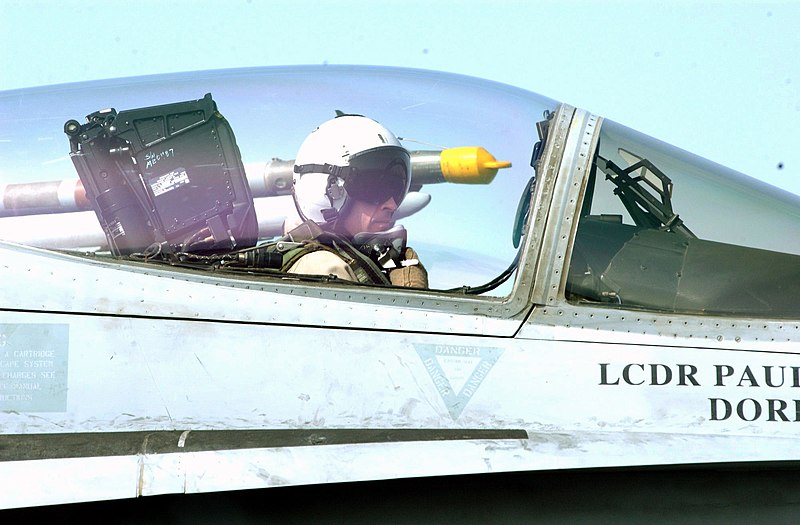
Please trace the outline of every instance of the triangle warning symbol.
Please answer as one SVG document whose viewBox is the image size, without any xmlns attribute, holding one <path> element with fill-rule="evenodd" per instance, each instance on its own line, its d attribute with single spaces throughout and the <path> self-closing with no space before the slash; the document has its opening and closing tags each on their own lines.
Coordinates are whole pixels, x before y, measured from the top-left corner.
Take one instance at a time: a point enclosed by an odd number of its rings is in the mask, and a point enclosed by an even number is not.
<svg viewBox="0 0 800 525">
<path fill-rule="evenodd" d="M 503 352 L 503 349 L 454 345 L 414 344 L 416 350 L 442 398 L 452 418 L 457 419 Z"/>
</svg>

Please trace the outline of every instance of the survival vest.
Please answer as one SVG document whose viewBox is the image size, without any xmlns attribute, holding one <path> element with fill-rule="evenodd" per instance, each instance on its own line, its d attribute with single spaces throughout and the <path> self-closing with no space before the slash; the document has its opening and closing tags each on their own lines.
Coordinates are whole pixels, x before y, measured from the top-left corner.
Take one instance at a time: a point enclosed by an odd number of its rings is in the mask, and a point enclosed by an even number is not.
<svg viewBox="0 0 800 525">
<path fill-rule="evenodd" d="M 390 285 L 390 281 L 377 263 L 359 250 L 343 237 L 334 233 L 323 230 L 315 222 L 308 220 L 287 233 L 285 240 L 275 242 L 273 250 L 281 254 L 281 271 L 286 272 L 302 257 L 310 253 L 321 250 L 333 253 L 342 259 L 353 271 L 359 283 Z"/>
</svg>

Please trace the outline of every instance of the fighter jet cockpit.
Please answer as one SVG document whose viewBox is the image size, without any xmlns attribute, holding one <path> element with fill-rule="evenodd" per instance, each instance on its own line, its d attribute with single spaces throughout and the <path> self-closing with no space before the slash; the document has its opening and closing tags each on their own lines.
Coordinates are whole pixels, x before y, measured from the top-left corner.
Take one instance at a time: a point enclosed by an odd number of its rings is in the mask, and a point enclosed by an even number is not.
<svg viewBox="0 0 800 525">
<path fill-rule="evenodd" d="M 508 296 L 521 251 L 520 234 L 527 209 L 518 209 L 520 200 L 528 202 L 534 174 L 531 158 L 539 138 L 535 124 L 557 108 L 556 102 L 513 88 L 454 76 L 443 83 L 441 76 L 385 70 L 279 68 L 190 74 L 109 82 L 89 90 L 77 85 L 45 90 L 24 110 L 26 124 L 13 130 L 14 140 L 3 143 L 5 204 L 0 221 L 0 238 L 135 267 L 146 265 L 183 274 L 341 286 L 397 286 L 389 276 L 393 270 L 415 265 L 425 269 L 426 281 L 414 287 L 465 295 Z M 358 262 L 371 277 L 362 279 L 329 271 L 290 270 L 288 260 L 311 241 L 326 236 L 325 249 L 346 243 L 331 241 L 359 193 L 379 191 L 399 184 L 391 209 L 379 226 L 347 236 L 356 250 L 336 255 Z M 345 136 L 359 131 L 328 130 L 328 141 L 341 151 L 310 155 L 299 150 L 308 137 L 322 135 L 323 123 L 340 124 L 348 119 L 372 122 L 381 128 L 368 138 Z M 384 175 L 392 161 L 387 150 L 405 155 L 398 182 Z M 385 160 L 385 166 L 365 165 L 365 150 Z M 18 103 L 12 93 L 6 95 L 10 107 Z M 2 122 L 12 136 L 13 119 Z M 306 183 L 316 176 L 317 187 Z"/>
<path fill-rule="evenodd" d="M 658 311 L 782 318 L 797 318 L 799 314 L 800 270 L 800 198 L 776 189 L 652 139 L 606 119 L 602 126 L 582 207 L 567 280 L 567 296 L 578 303 L 597 303 Z"/>
<path fill-rule="evenodd" d="M 515 316 L 537 304 L 561 303 L 662 312 L 776 318 L 800 318 L 800 199 L 591 114 L 526 91 L 488 81 L 429 72 L 386 68 L 300 67 L 201 72 L 44 87 L 0 93 L 0 151 L 3 199 L 0 211 L 0 239 L 108 264 L 127 271 L 155 271 L 207 283 L 233 278 L 239 287 L 269 283 L 318 290 L 364 287 L 458 298 L 486 297 L 469 307 L 475 313 L 495 315 L 495 305 L 516 301 L 503 315 Z M 319 265 L 301 264 L 298 258 L 311 255 Z M 328 265 L 332 259 L 346 262 L 347 270 Z"/>
<path fill-rule="evenodd" d="M 408 251 L 408 231 L 396 221 L 420 212 L 432 197 L 419 191 L 426 185 L 447 181 L 489 185 L 500 169 L 511 168 L 511 162 L 498 161 L 481 146 L 409 152 L 391 130 L 367 116 L 336 111 L 335 116 L 313 129 L 299 148 L 296 159 L 287 161 L 275 158 L 263 166 L 250 166 L 250 181 L 229 121 L 224 119 L 210 93 L 198 100 L 124 111 L 104 110 L 89 115 L 85 124 L 70 119 L 64 126 L 70 141 L 70 154 L 92 207 L 102 227 L 113 257 L 216 272 L 271 276 L 290 273 L 297 279 L 327 280 L 337 278 L 367 284 L 428 288 L 427 272 L 414 251 Z M 295 209 L 281 209 L 273 199 L 256 212 L 252 185 L 260 197 L 290 197 Z M 504 272 L 502 278 L 478 289 L 487 291 L 504 282 L 511 272 Z M 477 293 L 470 285 L 464 285 L 464 293 Z"/>
</svg>

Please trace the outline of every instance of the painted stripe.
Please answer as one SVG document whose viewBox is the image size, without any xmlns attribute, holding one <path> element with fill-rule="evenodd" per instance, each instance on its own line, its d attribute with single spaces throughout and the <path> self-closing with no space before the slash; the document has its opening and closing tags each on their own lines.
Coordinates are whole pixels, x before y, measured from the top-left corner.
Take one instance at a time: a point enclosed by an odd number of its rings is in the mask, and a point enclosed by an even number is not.
<svg viewBox="0 0 800 525">
<path fill-rule="evenodd" d="M 375 443 L 477 440 L 508 439 L 528 439 L 527 431 L 519 429 L 284 429 L 263 430 L 210 430 L 77 433 L 23 434 L 0 435 L 0 462 L 68 458 L 109 457 L 141 454 L 161 454 L 179 452 L 197 452 L 265 448 Z"/>
</svg>

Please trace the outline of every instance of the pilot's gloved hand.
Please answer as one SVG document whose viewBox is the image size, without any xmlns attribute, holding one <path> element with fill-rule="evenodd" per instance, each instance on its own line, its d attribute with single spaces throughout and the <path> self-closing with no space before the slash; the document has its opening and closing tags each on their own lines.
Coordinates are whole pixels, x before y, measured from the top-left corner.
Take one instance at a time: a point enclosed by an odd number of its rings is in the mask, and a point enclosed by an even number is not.
<svg viewBox="0 0 800 525">
<path fill-rule="evenodd" d="M 415 251 L 410 247 L 405 250 L 403 265 L 402 267 L 394 269 L 389 272 L 389 277 L 392 285 L 399 286 L 417 288 L 428 288 L 428 276 L 426 270 L 419 260 Z"/>
</svg>

